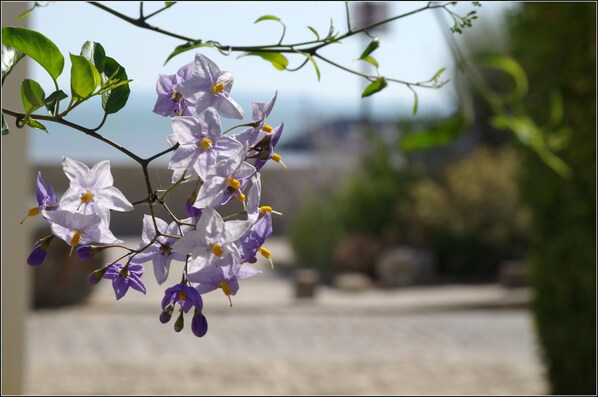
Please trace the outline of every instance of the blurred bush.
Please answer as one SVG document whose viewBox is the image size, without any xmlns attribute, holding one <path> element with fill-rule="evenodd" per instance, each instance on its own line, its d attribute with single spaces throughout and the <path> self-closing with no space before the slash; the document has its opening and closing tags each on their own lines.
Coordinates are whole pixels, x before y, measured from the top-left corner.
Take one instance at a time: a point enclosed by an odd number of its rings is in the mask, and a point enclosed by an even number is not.
<svg viewBox="0 0 598 397">
<path fill-rule="evenodd" d="M 460 281 L 484 281 L 497 279 L 498 266 L 501 260 L 522 257 L 527 239 L 527 212 L 520 203 L 515 174 L 519 162 L 514 150 L 481 148 L 472 154 L 435 171 L 417 171 L 405 161 L 397 161 L 397 149 L 373 137 L 373 151 L 363 160 L 363 168 L 345 187 L 326 198 L 307 204 L 291 225 L 290 238 L 292 246 L 303 264 L 316 267 L 323 275 L 324 280 L 329 280 L 333 274 L 338 272 L 357 271 L 375 276 L 374 265 L 385 249 L 400 245 L 409 245 L 433 251 L 439 262 L 441 279 Z"/>
<path fill-rule="evenodd" d="M 523 257 L 528 238 L 527 233 L 529 216 L 526 208 L 521 203 L 515 176 L 521 164 L 513 147 L 494 148 L 481 146 L 474 152 L 442 168 L 437 175 L 420 179 L 411 186 L 407 197 L 397 203 L 400 216 L 408 222 L 412 242 L 428 245 L 434 250 L 439 261 L 439 272 L 447 279 L 455 278 L 461 281 L 495 281 L 500 261 Z"/>
<path fill-rule="evenodd" d="M 531 278 L 535 294 L 533 308 L 553 394 L 596 394 L 596 136 L 596 3 L 523 3 L 521 9 L 510 18 L 510 35 L 513 54 L 526 70 L 529 80 L 530 94 L 525 104 L 530 113 L 538 123 L 560 122 L 572 131 L 569 144 L 557 153 L 572 170 L 572 177 L 565 179 L 553 172 L 533 153 L 525 151 L 524 166 L 525 173 L 521 181 L 523 195 L 532 209 Z M 551 106 L 550 98 L 557 93 L 562 99 L 562 120 L 545 120 Z"/>
</svg>

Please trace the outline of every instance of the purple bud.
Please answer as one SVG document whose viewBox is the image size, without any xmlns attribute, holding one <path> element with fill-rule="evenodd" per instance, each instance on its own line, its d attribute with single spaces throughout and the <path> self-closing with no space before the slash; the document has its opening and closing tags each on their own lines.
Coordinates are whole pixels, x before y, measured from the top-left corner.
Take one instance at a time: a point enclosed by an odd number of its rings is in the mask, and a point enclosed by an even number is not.
<svg viewBox="0 0 598 397">
<path fill-rule="evenodd" d="M 174 325 L 174 329 L 176 332 L 180 332 L 183 329 L 184 325 L 183 311 L 181 311 L 179 316 L 176 321 Z"/>
<path fill-rule="evenodd" d="M 79 260 L 85 261 L 93 259 L 94 255 L 98 252 L 96 248 L 89 245 L 82 245 L 77 248 L 76 253 L 77 256 Z"/>
<path fill-rule="evenodd" d="M 42 264 L 45 260 L 47 256 L 47 248 L 42 246 L 35 245 L 33 249 L 27 259 L 27 263 L 31 266 L 38 266 Z"/>
<path fill-rule="evenodd" d="M 108 266 L 101 269 L 95 271 L 90 274 L 87 278 L 87 280 L 90 285 L 94 285 L 98 283 L 104 276 L 105 272 L 111 267 L 109 266 Z"/>
<path fill-rule="evenodd" d="M 173 311 L 174 307 L 175 306 L 171 305 L 166 308 L 166 309 L 162 311 L 159 317 L 160 322 L 164 324 L 169 322 L 172 316 Z"/>
<path fill-rule="evenodd" d="M 206 317 L 200 312 L 196 310 L 195 311 L 192 321 L 192 330 L 194 334 L 198 337 L 202 337 L 206 334 L 208 329 L 208 325 Z"/>
<path fill-rule="evenodd" d="M 186 212 L 188 216 L 198 218 L 200 217 L 202 213 L 202 209 L 199 209 L 193 206 L 194 202 L 195 202 L 196 196 L 195 194 L 192 194 L 187 200 L 185 204 L 186 208 Z"/>
<path fill-rule="evenodd" d="M 250 258 L 247 261 L 248 263 L 253 264 L 257 262 L 257 258 L 254 256 Z"/>
<path fill-rule="evenodd" d="M 55 236 L 51 235 L 41 239 L 36 242 L 30 254 L 27 259 L 27 263 L 31 266 L 38 266 L 42 264 L 46 259 L 49 246 L 50 243 Z"/>
</svg>

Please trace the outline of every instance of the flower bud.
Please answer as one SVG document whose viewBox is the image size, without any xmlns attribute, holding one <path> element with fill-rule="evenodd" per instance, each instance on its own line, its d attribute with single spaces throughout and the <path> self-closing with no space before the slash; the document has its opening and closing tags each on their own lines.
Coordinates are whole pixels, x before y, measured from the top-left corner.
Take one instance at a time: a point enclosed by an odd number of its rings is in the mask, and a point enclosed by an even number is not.
<svg viewBox="0 0 598 397">
<path fill-rule="evenodd" d="M 94 256 L 103 249 L 102 247 L 98 247 L 89 245 L 82 245 L 77 248 L 76 252 L 76 256 L 77 256 L 79 260 L 85 261 L 93 259 Z"/>
<path fill-rule="evenodd" d="M 185 204 L 186 210 L 186 212 L 188 216 L 197 218 L 201 216 L 202 212 L 202 209 L 195 208 L 193 205 L 197 197 L 196 193 L 195 192 L 191 194 L 191 195 L 187 200 Z"/>
<path fill-rule="evenodd" d="M 47 248 L 42 246 L 35 245 L 33 249 L 29 255 L 27 259 L 27 263 L 31 266 L 38 266 L 42 264 L 45 260 L 47 256 Z"/>
<path fill-rule="evenodd" d="M 173 305 L 169 305 L 167 308 L 162 311 L 159 317 L 160 322 L 163 324 L 168 323 L 170 320 L 171 319 L 174 308 L 174 306 Z"/>
<path fill-rule="evenodd" d="M 51 235 L 41 239 L 36 242 L 32 250 L 27 259 L 27 263 L 31 266 L 38 266 L 42 264 L 46 259 L 49 246 L 50 243 L 55 236 Z"/>
<path fill-rule="evenodd" d="M 107 266 L 103 268 L 95 271 L 90 274 L 87 278 L 87 280 L 90 285 L 94 285 L 98 283 L 103 277 L 106 272 L 110 267 L 111 266 Z"/>
<path fill-rule="evenodd" d="M 194 315 L 192 321 L 192 330 L 194 334 L 198 337 L 202 337 L 206 334 L 208 329 L 208 325 L 206 317 L 199 311 L 195 310 Z"/>
<path fill-rule="evenodd" d="M 181 311 L 174 325 L 174 329 L 176 332 L 180 332 L 184 327 L 184 324 L 183 311 Z"/>
</svg>

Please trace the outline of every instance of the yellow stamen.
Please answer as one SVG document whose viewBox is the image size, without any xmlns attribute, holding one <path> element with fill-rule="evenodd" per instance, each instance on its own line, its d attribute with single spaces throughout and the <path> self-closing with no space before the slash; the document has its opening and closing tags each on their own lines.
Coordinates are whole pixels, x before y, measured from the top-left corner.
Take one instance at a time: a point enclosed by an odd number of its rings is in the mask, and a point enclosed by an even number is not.
<svg viewBox="0 0 598 397">
<path fill-rule="evenodd" d="M 71 240 L 71 244 L 70 244 L 72 247 L 77 246 L 81 237 L 83 233 L 81 231 L 77 230 L 76 230 Z"/>
<path fill-rule="evenodd" d="M 35 216 L 39 214 L 40 212 L 40 211 L 39 207 L 33 207 L 35 208 L 31 208 L 28 212 L 28 216 Z"/>
<path fill-rule="evenodd" d="M 210 149 L 212 146 L 212 140 L 208 138 L 202 138 L 199 144 L 202 150 L 205 150 L 203 151 Z"/>
<path fill-rule="evenodd" d="M 222 247 L 219 244 L 213 243 L 211 244 L 210 245 L 210 249 L 215 256 L 221 257 L 223 253 Z"/>
<path fill-rule="evenodd" d="M 281 164 L 282 165 L 286 168 L 287 168 L 285 164 L 282 162 L 282 158 L 279 154 L 275 153 L 272 153 L 272 160 L 276 162 Z"/>
<path fill-rule="evenodd" d="M 224 90 L 225 86 L 221 83 L 218 83 L 216 84 L 210 88 L 210 92 L 211 91 L 213 95 L 216 95 Z"/>
<path fill-rule="evenodd" d="M 273 129 L 270 125 L 267 125 L 265 124 L 262 129 L 263 131 L 267 133 L 271 133 Z"/>
<path fill-rule="evenodd" d="M 182 94 L 179 93 L 175 91 L 173 91 L 172 95 L 172 99 L 177 103 L 181 102 L 184 98 L 183 98 Z"/>
<path fill-rule="evenodd" d="M 241 187 L 241 183 L 237 180 L 233 178 L 229 177 L 228 180 L 228 182 L 229 186 L 236 190 L 240 188 Z"/>
<path fill-rule="evenodd" d="M 85 192 L 85 193 L 81 195 L 81 202 L 85 204 L 86 204 L 94 200 L 94 196 L 92 192 L 88 191 Z"/>
<path fill-rule="evenodd" d="M 238 201 L 243 202 L 245 201 L 246 197 L 243 193 L 238 194 L 240 195 L 235 196 L 235 197 Z"/>
<path fill-rule="evenodd" d="M 259 206 L 259 211 L 261 214 L 272 213 L 272 211 L 273 211 L 271 206 L 261 206 L 260 208 Z"/>
<path fill-rule="evenodd" d="M 270 251 L 263 247 L 261 247 L 260 246 L 259 251 L 263 257 L 264 256 L 266 259 L 270 259 L 271 257 L 272 256 Z"/>
<path fill-rule="evenodd" d="M 186 298 L 185 294 L 181 291 L 179 291 L 179 293 L 178 297 L 180 301 L 185 301 L 186 299 Z"/>
<path fill-rule="evenodd" d="M 223 280 L 219 282 L 219 287 L 222 288 L 223 292 L 226 296 L 230 296 L 231 294 L 231 290 L 229 285 L 227 281 L 225 280 Z"/>
</svg>

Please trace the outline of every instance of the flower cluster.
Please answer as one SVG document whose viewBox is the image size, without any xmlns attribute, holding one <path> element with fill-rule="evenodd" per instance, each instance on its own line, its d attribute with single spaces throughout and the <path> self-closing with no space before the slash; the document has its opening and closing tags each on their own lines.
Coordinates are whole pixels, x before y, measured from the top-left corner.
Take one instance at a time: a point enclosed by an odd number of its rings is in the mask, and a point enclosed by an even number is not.
<svg viewBox="0 0 598 397">
<path fill-rule="evenodd" d="M 38 241 L 28 259 L 29 265 L 40 265 L 44 260 L 51 240 L 55 235 L 70 245 L 80 259 L 87 260 L 104 249 L 117 246 L 129 250 L 119 260 L 89 274 L 88 283 L 95 284 L 104 279 L 111 279 L 117 300 L 122 298 L 132 288 L 145 294 L 146 289 L 142 277 L 144 270 L 143 264 L 151 261 L 156 282 L 161 285 L 168 281 L 172 260 L 183 263 L 181 281 L 166 289 L 159 318 L 162 323 L 169 322 L 176 308 L 180 311 L 173 328 L 178 332 L 183 329 L 185 313 L 194 308 L 191 326 L 193 333 L 200 337 L 206 334 L 208 324 L 203 312 L 202 294 L 221 289 L 230 302 L 239 289 L 239 281 L 257 275 L 260 271 L 251 266 L 259 253 L 271 261 L 271 254 L 263 245 L 272 232 L 272 207 L 260 204 L 261 182 L 259 171 L 269 159 L 281 163 L 281 157 L 273 151 L 283 131 L 283 124 L 273 127 L 266 123 L 276 100 L 276 95 L 268 102 L 252 102 L 252 121 L 237 127 L 247 127 L 239 133 L 227 135 L 228 131 L 222 132 L 220 118 L 244 119 L 244 110 L 230 95 L 233 79 L 231 72 L 223 71 L 207 57 L 198 53 L 194 61 L 184 66 L 175 75 L 160 75 L 156 87 L 158 97 L 153 111 L 171 119 L 172 135 L 165 137 L 173 153 L 167 167 L 172 171 L 172 186 L 162 192 L 161 203 L 166 193 L 186 182 L 194 186 L 192 193 L 180 210 L 186 213 L 186 219 L 178 219 L 171 210 L 170 223 L 156 217 L 153 212 L 143 217 L 141 243 L 137 249 L 124 248 L 110 230 L 110 211 L 131 211 L 134 207 L 114 185 L 108 160 L 97 163 L 90 169 L 84 164 L 69 158 L 63 158 L 63 169 L 70 181 L 70 186 L 59 201 L 50 185 L 45 185 L 39 173 L 37 183 L 37 206 L 28 212 L 28 217 L 40 214 L 49 222 L 53 234 Z M 227 204 L 238 207 L 237 214 L 223 218 L 217 210 Z"/>
</svg>

